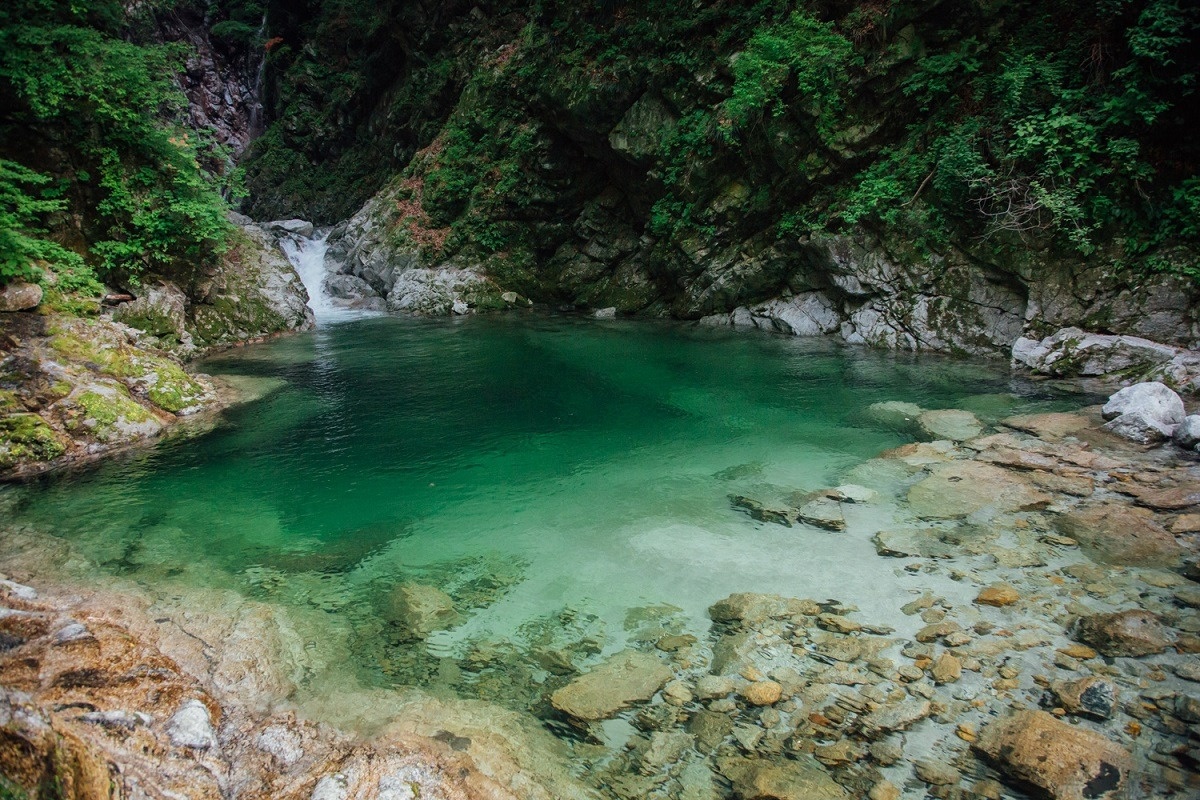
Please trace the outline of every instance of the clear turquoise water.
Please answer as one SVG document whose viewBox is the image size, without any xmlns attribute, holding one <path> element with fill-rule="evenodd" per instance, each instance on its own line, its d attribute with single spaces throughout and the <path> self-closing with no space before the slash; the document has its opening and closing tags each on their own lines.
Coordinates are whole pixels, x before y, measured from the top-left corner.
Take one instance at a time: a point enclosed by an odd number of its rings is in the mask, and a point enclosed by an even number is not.
<svg viewBox="0 0 1200 800">
<path fill-rule="evenodd" d="M 150 451 L 23 489 L 12 508 L 17 520 L 65 535 L 101 571 L 145 583 L 184 581 L 227 587 L 261 599 L 322 611 L 353 642 L 347 657 L 361 678 L 373 683 L 432 681 L 438 659 L 463 657 L 481 641 L 509 643 L 521 651 L 563 638 L 588 638 L 593 649 L 614 650 L 636 633 L 629 611 L 635 607 L 669 603 L 672 630 L 703 631 L 706 605 L 736 590 L 851 599 L 868 614 L 892 614 L 913 589 L 870 545 L 870 534 L 893 522 L 888 503 L 852 510 L 846 534 L 759 524 L 729 507 L 730 492 L 776 501 L 795 491 L 836 485 L 857 464 L 911 437 L 872 423 L 863 410 L 877 400 L 909 400 L 927 408 L 968 407 L 985 419 L 1080 404 L 1078 398 L 1052 396 L 1049 388 L 1012 379 L 1002 364 L 899 355 L 810 340 L 667 323 L 595 321 L 568 317 L 502 316 L 450 320 L 360 319 L 236 352 L 201 365 L 210 372 L 282 379 L 281 388 L 262 400 L 230 410 L 210 433 L 166 441 Z M 452 595 L 466 622 L 423 643 L 404 643 L 392 634 L 384 610 L 392 587 L 405 579 L 435 584 Z M 450 677 L 453 691 L 470 694 L 472 681 Z"/>
</svg>

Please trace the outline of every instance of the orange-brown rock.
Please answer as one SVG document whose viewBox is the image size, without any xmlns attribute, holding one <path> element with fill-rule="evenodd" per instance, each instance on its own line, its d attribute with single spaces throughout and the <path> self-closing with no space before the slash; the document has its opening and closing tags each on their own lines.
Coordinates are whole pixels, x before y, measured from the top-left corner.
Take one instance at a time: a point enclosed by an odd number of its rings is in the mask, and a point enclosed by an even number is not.
<svg viewBox="0 0 1200 800">
<path fill-rule="evenodd" d="M 1093 560 L 1115 565 L 1171 567 L 1178 564 L 1184 552 L 1174 537 L 1158 523 L 1152 511 L 1116 503 L 1099 503 L 1072 510 L 1059 518 L 1057 524 L 1060 530 L 1077 541 L 1081 547 Z"/>
<path fill-rule="evenodd" d="M 592 798 L 571 776 L 553 738 L 516 714 L 486 703 L 453 702 L 381 691 L 364 701 L 330 694 L 326 701 L 352 716 L 373 715 L 368 721 L 378 734 L 365 740 L 287 712 L 272 711 L 295 687 L 271 668 L 282 656 L 264 649 L 279 646 L 265 606 L 239 599 L 235 610 L 223 609 L 219 592 L 210 610 L 192 600 L 187 616 L 160 617 L 162 600 L 151 617 L 141 596 L 82 592 L 76 588 L 31 600 L 0 592 L 0 617 L 7 645 L 0 657 L 0 754 L 0 771 L 17 789 L 32 793 L 51 784 L 67 800 L 104 800 L 126 797 L 135 785 L 141 797 L 225 798 L 234 784 L 241 800 L 308 800 L 312 797 L 373 797 L 389 787 L 447 800 Z"/>
<path fill-rule="evenodd" d="M 986 587 L 980 591 L 974 601 L 977 604 L 998 607 L 1011 605 L 1020 599 L 1020 595 L 1015 588 L 1010 585 L 1002 583 L 997 583 Z"/>
<path fill-rule="evenodd" d="M 974 748 L 994 763 L 1006 777 L 1024 786 L 1037 788 L 1040 796 L 1057 800 L 1098 800 L 1123 796 L 1132 762 L 1129 752 L 1103 735 L 1061 721 L 1044 711 L 1020 711 L 985 728 Z"/>
</svg>

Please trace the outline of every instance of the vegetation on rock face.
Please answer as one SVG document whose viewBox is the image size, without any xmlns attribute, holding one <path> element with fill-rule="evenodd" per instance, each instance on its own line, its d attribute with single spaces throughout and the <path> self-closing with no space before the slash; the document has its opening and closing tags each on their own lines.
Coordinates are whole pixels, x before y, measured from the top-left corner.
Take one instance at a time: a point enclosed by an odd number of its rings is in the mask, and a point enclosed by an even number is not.
<svg viewBox="0 0 1200 800">
<path fill-rule="evenodd" d="M 244 158 L 249 211 L 259 217 L 303 216 L 330 224 L 345 219 L 386 184 L 391 207 L 381 219 L 393 240 L 443 263 L 480 263 L 503 285 L 548 300 L 557 278 L 638 250 L 637 276 L 613 275 L 584 299 L 630 310 L 663 303 L 709 254 L 740 241 L 759 248 L 816 234 L 865 229 L 930 253 L 952 245 L 988 261 L 1028 252 L 1197 276 L 1200 208 L 1197 78 L 1200 73 L 1200 10 L 1181 0 L 1088 0 L 994 3 L 742 0 L 685 5 L 659 0 L 574 5 L 560 0 L 460 2 L 219 0 L 204 7 L 208 35 L 219 47 L 265 55 L 267 127 Z M 195 0 L 160 0 L 131 6 L 118 0 L 13 0 L 0 10 L 0 281 L 38 277 L 60 296 L 97 290 L 93 275 L 118 285 L 152 272 L 185 283 L 221 258 L 232 242 L 221 193 L 238 194 L 220 148 L 182 123 L 183 98 L 175 79 L 185 48 L 157 42 L 159 21 L 179 9 L 196 12 Z M 594 252 L 574 258 L 568 250 L 589 238 Z"/>
<path fill-rule="evenodd" d="M 345 217 L 396 173 L 397 233 L 447 256 L 461 250 L 504 254 L 539 271 L 585 205 L 603 190 L 616 191 L 619 211 L 634 228 L 689 250 L 689 242 L 769 231 L 777 237 L 864 226 L 936 249 L 954 241 L 985 252 L 1045 247 L 1083 260 L 1103 248 L 1109 261 L 1195 274 L 1194 262 L 1171 255 L 1176 245 L 1195 247 L 1200 238 L 1196 84 L 1200 69 L 1200 9 L 1179 0 L 1074 0 L 1066 3 L 760 2 L 566 4 L 561 2 L 444 4 L 429 12 L 402 2 L 363 4 L 340 1 L 314 5 L 311 15 L 270 7 L 268 34 L 283 37 L 272 53 L 275 121 L 247 163 L 254 208 L 271 215 L 295 211 L 331 221 Z"/>
<path fill-rule="evenodd" d="M 0 203 L 0 280 L 35 276 L 31 261 L 53 270 L 59 279 L 80 288 L 96 289 L 89 268 L 106 280 L 135 282 L 143 272 L 187 275 L 213 261 L 223 252 L 230 229 L 217 181 L 200 167 L 200 158 L 212 158 L 215 146 L 175 121 L 186 104 L 173 77 L 182 65 L 183 51 L 177 46 L 147 43 L 153 15 L 174 4 L 159 1 L 130 7 L 118 0 L 91 0 L 67 3 L 60 0 L 13 0 L 0 6 Z"/>
</svg>

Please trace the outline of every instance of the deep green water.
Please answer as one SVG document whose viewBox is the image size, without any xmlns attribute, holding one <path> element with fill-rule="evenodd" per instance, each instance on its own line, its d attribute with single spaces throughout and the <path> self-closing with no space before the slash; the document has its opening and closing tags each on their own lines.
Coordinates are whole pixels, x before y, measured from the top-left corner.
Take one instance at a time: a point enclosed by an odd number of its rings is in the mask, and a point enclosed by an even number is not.
<svg viewBox="0 0 1200 800">
<path fill-rule="evenodd" d="M 673 628 L 702 633 L 706 605 L 736 590 L 852 600 L 868 615 L 893 614 L 913 589 L 892 560 L 876 557 L 869 535 L 892 522 L 889 504 L 853 511 L 846 534 L 757 523 L 729 507 L 730 492 L 777 500 L 791 492 L 835 485 L 860 462 L 912 438 L 870 422 L 863 409 L 879 400 L 909 400 L 927 408 L 964 407 L 986 418 L 1080 404 L 1079 398 L 1053 397 L 1048 386 L 1014 380 L 1000 364 L 900 355 L 811 340 L 667 323 L 604 322 L 566 317 L 502 316 L 450 320 L 362 319 L 246 349 L 201 365 L 208 371 L 284 381 L 268 398 L 234 409 L 208 434 L 172 439 L 147 452 L 20 490 L 15 520 L 59 533 L 102 571 L 150 585 L 169 580 L 224 586 L 267 600 L 322 610 L 353 642 L 347 661 L 372 683 L 432 681 L 438 656 L 461 656 L 478 641 L 514 642 L 520 647 L 585 636 L 593 649 L 615 650 L 631 632 L 629 608 L 673 604 Z M 452 595 L 467 622 L 423 645 L 400 644 L 382 612 L 393 587 L 403 579 L 436 584 Z"/>
</svg>

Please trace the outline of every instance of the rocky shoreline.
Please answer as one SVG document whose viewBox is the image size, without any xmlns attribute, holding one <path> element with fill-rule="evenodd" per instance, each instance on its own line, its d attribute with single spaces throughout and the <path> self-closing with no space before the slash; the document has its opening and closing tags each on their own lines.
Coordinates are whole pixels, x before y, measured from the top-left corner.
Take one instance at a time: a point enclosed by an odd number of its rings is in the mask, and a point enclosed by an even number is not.
<svg viewBox="0 0 1200 800">
<path fill-rule="evenodd" d="M 708 631 L 686 631 L 669 605 L 631 611 L 629 640 L 617 652 L 585 641 L 523 654 L 481 643 L 460 658 L 442 658 L 435 684 L 456 674 L 503 692 L 502 676 L 530 675 L 528 714 L 481 701 L 454 699 L 438 689 L 347 687 L 297 693 L 353 642 L 320 641 L 297 613 L 227 592 L 112 582 L 104 589 L 56 588 L 52 575 L 74 559 L 65 541 L 47 548 L 45 533 L 13 532 L 0 569 L 24 584 L 3 584 L 4 768 L 28 788 L 57 769 L 84 785 L 144 786 L 146 795 L 329 798 L 416 797 L 805 798 L 1102 798 L 1192 795 L 1200 786 L 1200 622 L 1196 556 L 1200 551 L 1200 468 L 1193 450 L 1174 445 L 1147 447 L 1124 438 L 1099 409 L 1009 417 L 992 429 L 966 411 L 878 403 L 869 413 L 919 439 L 852 468 L 837 487 L 800 496 L 733 498 L 759 525 L 789 525 L 801 547 L 814 536 L 866 536 L 912 588 L 912 598 L 890 618 L 863 618 L 852 597 L 808 599 L 743 592 L 711 605 Z M 428 635 L 462 621 L 450 597 L 435 587 L 408 583 L 397 588 L 391 618 L 418 650 Z M 880 530 L 862 529 L 857 510 L 890 502 L 902 510 L 899 524 Z M 607 732 L 618 719 L 630 727 L 626 739 Z M 957 595 L 921 588 L 950 580 Z"/>
<path fill-rule="evenodd" d="M 244 221 L 238 241 L 220 269 L 186 287 L 163 281 L 149 281 L 139 289 L 139 297 L 101 308 L 93 317 L 80 317 L 59 313 L 38 313 L 39 291 L 28 307 L 0 314 L 0 481 L 26 478 L 49 471 L 75 467 L 158 438 L 184 420 L 209 424 L 216 413 L 239 400 L 236 388 L 187 369 L 185 362 L 215 352 L 310 328 L 314 324 L 306 291 L 270 229 Z"/>
</svg>

